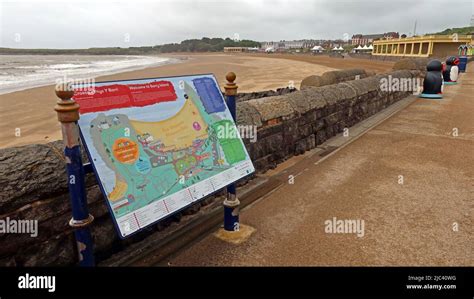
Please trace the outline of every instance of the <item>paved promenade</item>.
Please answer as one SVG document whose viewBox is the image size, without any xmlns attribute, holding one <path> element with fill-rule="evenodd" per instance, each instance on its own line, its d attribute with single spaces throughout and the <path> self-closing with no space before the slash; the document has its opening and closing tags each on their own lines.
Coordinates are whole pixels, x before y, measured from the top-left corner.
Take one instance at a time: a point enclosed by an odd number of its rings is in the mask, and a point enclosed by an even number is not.
<svg viewBox="0 0 474 299">
<path fill-rule="evenodd" d="M 474 64 L 470 64 L 468 73 L 462 74 L 459 85 L 445 86 L 443 101 L 417 99 L 400 111 L 371 129 L 360 137 L 321 160 L 316 155 L 297 158 L 298 162 L 279 175 L 295 175 L 294 184 L 285 183 L 276 190 L 245 209 L 241 213 L 241 222 L 256 229 L 253 235 L 244 243 L 237 245 L 225 242 L 210 234 L 167 260 L 171 266 L 235 266 L 239 265 L 264 266 L 298 266 L 309 265 L 326 266 L 389 265 L 474 266 L 474 128 Z M 364 220 L 363 237 L 356 234 L 326 233 L 325 220 Z"/>
</svg>

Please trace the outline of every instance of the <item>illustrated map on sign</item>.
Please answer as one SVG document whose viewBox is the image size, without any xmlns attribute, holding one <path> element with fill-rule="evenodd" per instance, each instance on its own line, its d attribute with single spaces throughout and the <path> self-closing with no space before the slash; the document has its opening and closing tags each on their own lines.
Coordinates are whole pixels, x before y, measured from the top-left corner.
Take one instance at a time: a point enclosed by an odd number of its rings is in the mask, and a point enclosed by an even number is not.
<svg viewBox="0 0 474 299">
<path fill-rule="evenodd" d="M 76 85 L 74 99 L 80 106 L 80 118 L 78 122 L 82 137 L 121 236 L 125 237 L 161 219 L 247 175 L 255 170 L 213 75 L 197 75 L 191 76 L 97 83 L 93 86 Z"/>
</svg>

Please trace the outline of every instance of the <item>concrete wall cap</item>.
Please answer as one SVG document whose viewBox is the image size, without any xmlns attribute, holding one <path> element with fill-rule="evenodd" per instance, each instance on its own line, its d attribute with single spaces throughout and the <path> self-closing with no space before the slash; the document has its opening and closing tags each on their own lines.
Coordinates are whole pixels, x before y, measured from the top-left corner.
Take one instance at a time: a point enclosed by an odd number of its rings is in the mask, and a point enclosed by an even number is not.
<svg viewBox="0 0 474 299">
<path fill-rule="evenodd" d="M 289 118 L 296 114 L 291 105 L 286 100 L 286 96 L 276 96 L 274 97 L 269 97 L 253 100 L 247 101 L 247 103 L 255 108 L 261 116 L 261 120 L 264 121 L 277 118 Z"/>
<path fill-rule="evenodd" d="M 249 102 L 237 102 L 236 109 L 237 124 L 240 125 L 251 125 L 259 127 L 263 126 L 262 125 L 262 117 L 256 108 L 248 103 Z"/>
</svg>

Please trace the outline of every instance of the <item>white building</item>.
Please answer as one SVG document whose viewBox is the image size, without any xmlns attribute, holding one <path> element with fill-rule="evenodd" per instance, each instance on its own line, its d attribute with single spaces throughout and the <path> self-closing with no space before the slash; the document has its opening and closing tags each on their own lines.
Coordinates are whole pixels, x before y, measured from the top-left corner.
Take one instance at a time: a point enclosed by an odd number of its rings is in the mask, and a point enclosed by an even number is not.
<svg viewBox="0 0 474 299">
<path fill-rule="evenodd" d="M 299 41 L 284 41 L 283 40 L 285 49 L 302 49 L 304 46 L 305 42 L 301 40 Z"/>
<path fill-rule="evenodd" d="M 275 50 L 279 49 L 280 47 L 280 42 L 276 42 L 270 41 L 268 42 L 263 42 L 262 44 L 262 48 L 267 49 L 271 48 Z"/>
</svg>

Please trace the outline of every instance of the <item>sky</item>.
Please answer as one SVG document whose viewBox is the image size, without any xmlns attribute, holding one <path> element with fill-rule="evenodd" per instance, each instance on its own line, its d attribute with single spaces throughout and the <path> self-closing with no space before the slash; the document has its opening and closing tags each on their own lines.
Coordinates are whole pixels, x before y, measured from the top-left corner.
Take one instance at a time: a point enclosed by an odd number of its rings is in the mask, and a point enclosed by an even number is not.
<svg viewBox="0 0 474 299">
<path fill-rule="evenodd" d="M 344 39 L 358 33 L 371 34 L 394 31 L 411 35 L 417 20 L 417 34 L 442 31 L 447 28 L 469 26 L 474 10 L 473 0 L 422 0 L 416 1 L 368 0 L 294 0 L 290 1 L 270 0 L 173 0 L 120 0 L 116 1 L 52 0 L 48 1 L 36 0 L 0 0 L 0 47 L 25 48 L 76 48 L 148 46 L 182 41 L 186 39 L 208 37 L 225 37 L 266 41 L 305 39 Z"/>
</svg>

